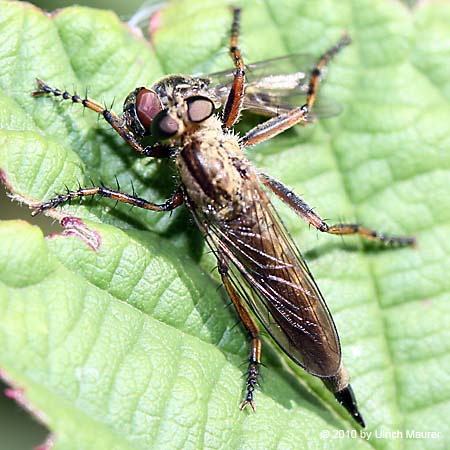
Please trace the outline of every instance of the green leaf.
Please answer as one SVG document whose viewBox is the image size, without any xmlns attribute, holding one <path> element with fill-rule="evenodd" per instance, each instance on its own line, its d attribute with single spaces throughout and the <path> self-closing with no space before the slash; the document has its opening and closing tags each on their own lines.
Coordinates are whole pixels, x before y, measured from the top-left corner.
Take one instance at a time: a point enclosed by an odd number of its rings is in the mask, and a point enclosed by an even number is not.
<svg viewBox="0 0 450 450">
<path fill-rule="evenodd" d="M 349 418 L 319 381 L 285 360 L 266 338 L 263 344 L 263 386 L 257 394 L 257 414 L 242 412 L 237 408 L 242 396 L 248 342 L 232 308 L 209 270 L 213 266 L 194 224 L 182 207 L 171 216 L 111 205 L 107 199 L 66 207 L 54 217 L 71 216 L 63 233 L 44 238 L 39 229 L 23 222 L 3 222 L 0 226 L 0 375 L 24 394 L 23 403 L 54 432 L 55 448 L 137 449 L 142 448 L 396 448 L 445 449 L 448 438 L 450 410 L 449 285 L 449 233 L 450 211 L 448 207 L 450 91 L 449 72 L 450 8 L 447 2 L 421 2 L 413 10 L 394 1 L 249 1 L 243 9 L 241 46 L 247 62 L 298 52 L 320 55 L 347 29 L 354 41 L 330 65 L 327 80 L 320 90 L 343 106 L 343 114 L 305 128 L 299 127 L 247 152 L 256 165 L 291 187 L 331 223 L 342 220 L 360 222 L 385 232 L 417 236 L 418 248 L 393 250 L 363 244 L 359 239 L 317 235 L 282 204 L 279 209 L 293 236 L 303 250 L 337 323 L 345 360 L 370 435 L 361 436 Z M 148 161 L 137 157 L 94 113 L 48 98 L 31 98 L 37 76 L 60 88 L 74 89 L 108 104 L 116 98 L 118 105 L 135 86 L 149 85 L 164 73 L 214 71 L 231 66 L 226 49 L 231 17 L 224 1 L 175 1 L 161 12 L 151 46 L 120 23 L 113 13 L 73 6 L 50 16 L 23 2 L 0 2 L 0 169 L 11 192 L 26 202 L 41 201 L 93 178 L 114 186 L 116 175 L 123 190 L 131 192 L 131 178 L 140 195 L 159 202 L 173 191 L 173 168 L 168 161 Z M 406 431 L 441 433 L 436 438 L 410 439 Z M 245 117 L 238 128 L 248 129 L 252 121 Z M 387 437 L 389 432 L 403 432 L 403 437 Z"/>
</svg>

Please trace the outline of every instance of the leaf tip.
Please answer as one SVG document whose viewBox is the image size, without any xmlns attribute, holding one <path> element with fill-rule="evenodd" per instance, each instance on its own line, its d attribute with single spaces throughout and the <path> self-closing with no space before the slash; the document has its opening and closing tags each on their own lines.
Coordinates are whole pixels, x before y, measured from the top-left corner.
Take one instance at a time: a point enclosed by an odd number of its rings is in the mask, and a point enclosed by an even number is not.
<svg viewBox="0 0 450 450">
<path fill-rule="evenodd" d="M 29 413 L 42 424 L 47 424 L 47 418 L 44 413 L 44 412 L 35 407 L 28 399 L 23 388 L 18 387 L 11 376 L 3 369 L 0 369 L 0 377 L 4 382 L 10 386 L 4 390 L 4 395 L 8 398 L 13 400 L 20 406 Z"/>
<path fill-rule="evenodd" d="M 8 190 L 11 190 L 11 186 L 8 180 L 6 173 L 3 169 L 0 168 L 0 180 Z"/>
<path fill-rule="evenodd" d="M 50 450 L 54 448 L 54 445 L 56 440 L 56 436 L 52 433 L 48 435 L 48 436 L 43 443 L 34 448 L 34 450 Z"/>
</svg>

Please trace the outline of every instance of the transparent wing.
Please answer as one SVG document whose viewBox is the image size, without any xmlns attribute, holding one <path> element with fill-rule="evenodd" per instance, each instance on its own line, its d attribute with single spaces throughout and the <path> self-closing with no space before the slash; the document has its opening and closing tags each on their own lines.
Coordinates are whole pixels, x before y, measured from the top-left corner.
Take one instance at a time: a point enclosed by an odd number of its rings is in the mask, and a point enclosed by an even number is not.
<svg viewBox="0 0 450 450">
<path fill-rule="evenodd" d="M 244 108 L 258 114 L 272 116 L 286 112 L 305 103 L 308 86 L 309 75 L 315 64 L 317 58 L 307 54 L 293 54 L 246 65 L 246 76 L 247 80 L 246 93 L 244 100 Z M 233 78 L 234 68 L 201 77 L 207 80 L 212 93 L 221 104 L 225 103 Z M 342 109 L 336 102 L 319 95 L 313 110 L 314 116 L 323 118 L 332 116 L 340 113 Z"/>
<path fill-rule="evenodd" d="M 293 54 L 248 64 L 246 64 L 246 74 L 247 82 L 256 87 L 262 84 L 265 85 L 267 80 L 271 79 L 277 82 L 275 88 L 293 88 L 297 86 L 306 86 L 309 74 L 315 64 L 316 60 L 312 55 L 306 54 Z M 234 67 L 226 70 L 207 75 L 207 77 L 211 79 L 214 84 L 230 85 L 233 79 Z"/>
<path fill-rule="evenodd" d="M 229 277 L 236 289 L 275 341 L 295 362 L 314 375 L 321 377 L 334 376 L 339 369 L 341 358 L 340 344 L 334 322 L 322 296 L 309 270 L 292 240 L 282 224 L 267 196 L 257 181 L 249 184 L 243 194 L 244 211 L 238 218 L 228 221 L 213 221 L 198 211 L 193 211 L 199 224 L 205 233 L 209 245 L 220 259 L 224 260 L 230 267 Z"/>
<path fill-rule="evenodd" d="M 244 103 L 244 108 L 254 113 L 262 115 L 273 116 L 286 113 L 293 109 L 306 103 L 306 94 L 302 92 L 290 91 L 283 91 L 279 90 L 273 94 L 266 91 L 260 90 L 255 92 L 246 92 Z M 335 116 L 342 112 L 342 108 L 337 103 L 330 99 L 319 95 L 315 102 L 312 110 L 311 119 L 318 118 L 327 118 Z"/>
</svg>

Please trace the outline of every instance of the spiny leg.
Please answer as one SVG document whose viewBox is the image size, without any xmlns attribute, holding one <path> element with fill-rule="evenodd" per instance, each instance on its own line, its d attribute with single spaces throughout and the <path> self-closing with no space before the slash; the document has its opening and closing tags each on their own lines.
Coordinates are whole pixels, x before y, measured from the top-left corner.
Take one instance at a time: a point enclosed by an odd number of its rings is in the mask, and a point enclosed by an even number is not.
<svg viewBox="0 0 450 450">
<path fill-rule="evenodd" d="M 350 39 L 348 35 L 344 35 L 339 42 L 330 49 L 319 59 L 311 73 L 308 85 L 308 91 L 305 104 L 292 110 L 287 113 L 276 116 L 251 129 L 241 140 L 242 146 L 249 146 L 257 144 L 267 140 L 281 133 L 295 125 L 308 119 L 308 115 L 311 111 L 315 102 L 316 96 L 321 74 L 324 67 L 331 59 L 335 55 L 345 46 L 350 43 Z"/>
<path fill-rule="evenodd" d="M 223 261 L 219 261 L 219 272 L 226 290 L 235 307 L 238 314 L 244 325 L 247 329 L 251 338 L 251 343 L 249 360 L 249 364 L 246 382 L 246 387 L 247 391 L 244 399 L 240 405 L 240 409 L 244 409 L 249 404 L 253 410 L 255 410 L 254 393 L 256 387 L 258 383 L 259 371 L 258 367 L 261 363 L 261 341 L 259 335 L 259 328 L 252 316 L 250 314 L 242 299 L 237 292 L 232 283 L 228 275 L 228 265 Z"/>
<path fill-rule="evenodd" d="M 36 79 L 39 86 L 38 90 L 31 92 L 34 97 L 51 94 L 56 97 L 60 97 L 64 100 L 69 100 L 74 103 L 78 103 L 91 110 L 103 116 L 104 118 L 121 137 L 134 149 L 143 155 L 157 158 L 170 156 L 170 148 L 160 144 L 144 147 L 140 145 L 136 137 L 124 124 L 122 119 L 115 113 L 96 101 L 87 97 L 83 98 L 76 94 L 72 94 L 65 90 L 50 87 L 47 83 L 40 79 Z"/>
<path fill-rule="evenodd" d="M 233 8 L 233 21 L 230 38 L 229 51 L 231 57 L 236 68 L 234 75 L 233 83 L 227 98 L 223 113 L 223 127 L 226 128 L 233 126 L 238 119 L 241 112 L 245 90 L 245 74 L 244 65 L 238 45 L 238 41 L 241 9 L 237 8 Z"/>
<path fill-rule="evenodd" d="M 311 73 L 308 85 L 308 91 L 307 95 L 306 104 L 309 112 L 312 110 L 317 94 L 318 87 L 320 80 L 321 75 L 324 68 L 337 53 L 344 47 L 348 45 L 351 41 L 350 37 L 346 34 L 344 34 L 339 41 L 322 55 L 316 64 Z"/>
<path fill-rule="evenodd" d="M 64 194 L 60 194 L 50 200 L 35 207 L 32 213 L 33 217 L 46 210 L 52 209 L 67 203 L 76 198 L 80 198 L 97 195 L 104 197 L 110 198 L 119 202 L 130 204 L 134 206 L 148 210 L 164 212 L 162 211 L 170 211 L 181 205 L 184 200 L 183 192 L 179 189 L 174 193 L 172 197 L 162 204 L 156 204 L 148 201 L 135 195 L 131 195 L 123 193 L 117 190 L 114 190 L 104 186 L 94 187 L 82 188 L 81 187 L 75 191 L 66 190 L 68 191 Z"/>
<path fill-rule="evenodd" d="M 297 213 L 300 217 L 320 231 L 330 234 L 341 235 L 357 234 L 367 239 L 381 242 L 390 245 L 414 246 L 416 241 L 414 237 L 402 236 L 393 236 L 384 234 L 362 226 L 358 224 L 351 223 L 347 224 L 337 224 L 330 226 L 308 205 L 292 191 L 276 180 L 265 174 L 260 174 L 260 181 Z"/>
<path fill-rule="evenodd" d="M 245 147 L 255 145 L 265 141 L 281 133 L 302 121 L 306 121 L 307 115 L 309 110 L 306 105 L 294 109 L 287 113 L 276 116 L 251 129 L 240 141 L 241 145 Z"/>
</svg>

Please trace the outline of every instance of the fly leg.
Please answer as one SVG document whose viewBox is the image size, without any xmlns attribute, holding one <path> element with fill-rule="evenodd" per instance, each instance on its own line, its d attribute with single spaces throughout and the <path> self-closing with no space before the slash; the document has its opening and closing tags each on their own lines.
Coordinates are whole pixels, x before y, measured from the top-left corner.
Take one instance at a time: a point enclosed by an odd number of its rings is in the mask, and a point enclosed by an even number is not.
<svg viewBox="0 0 450 450">
<path fill-rule="evenodd" d="M 244 65 L 238 45 L 238 41 L 241 11 L 238 7 L 233 10 L 233 21 L 230 38 L 229 51 L 231 57 L 236 68 L 234 75 L 233 83 L 227 98 L 223 113 L 223 127 L 226 129 L 231 127 L 238 119 L 240 115 L 244 98 L 245 84 L 245 74 Z"/>
<path fill-rule="evenodd" d="M 144 156 L 155 157 L 160 158 L 165 157 L 169 157 L 171 152 L 169 147 L 159 144 L 145 147 L 141 146 L 133 132 L 126 127 L 123 120 L 114 112 L 108 109 L 98 102 L 86 96 L 83 98 L 76 94 L 72 94 L 66 91 L 50 87 L 44 80 L 36 79 L 39 89 L 31 93 L 35 97 L 49 94 L 56 97 L 60 97 L 64 100 L 69 100 L 74 103 L 78 103 L 87 108 L 103 116 L 104 118 L 119 135 L 135 150 Z"/>
<path fill-rule="evenodd" d="M 367 239 L 381 242 L 390 245 L 414 246 L 416 241 L 414 237 L 402 236 L 394 236 L 383 234 L 355 223 L 328 225 L 320 216 L 315 213 L 311 207 L 307 204 L 292 191 L 290 190 L 281 183 L 265 174 L 260 174 L 260 178 L 261 182 L 297 213 L 300 217 L 320 231 L 330 234 L 343 235 L 357 234 Z"/>
<path fill-rule="evenodd" d="M 325 67 L 336 54 L 344 47 L 350 44 L 351 40 L 349 36 L 345 33 L 337 43 L 323 54 L 317 62 L 311 73 L 308 84 L 308 91 L 307 96 L 306 103 L 309 113 L 312 109 L 317 95 L 317 92 L 322 72 Z"/>
<path fill-rule="evenodd" d="M 167 200 L 162 204 L 156 204 L 148 201 L 135 195 L 130 195 L 104 186 L 96 187 L 80 188 L 75 191 L 66 190 L 68 191 L 64 194 L 60 194 L 46 202 L 36 206 L 31 215 L 35 216 L 46 210 L 55 208 L 69 202 L 73 199 L 97 195 L 104 197 L 110 198 L 119 202 L 126 203 L 143 209 L 162 212 L 166 211 L 170 211 L 181 205 L 184 200 L 183 192 L 179 189 L 174 193 L 172 197 Z"/>
<path fill-rule="evenodd" d="M 248 403 L 254 411 L 256 407 L 254 401 L 254 393 L 255 389 L 258 384 L 259 371 L 258 367 L 261 363 L 261 341 L 259 335 L 259 328 L 252 316 L 250 314 L 243 300 L 238 294 L 231 281 L 228 274 L 228 264 L 224 261 L 219 259 L 219 272 L 228 295 L 232 301 L 240 318 L 250 334 L 251 342 L 248 372 L 246 382 L 246 394 L 244 399 L 240 405 L 240 409 L 244 409 Z"/>
<path fill-rule="evenodd" d="M 344 47 L 350 43 L 350 37 L 345 34 L 335 45 L 322 55 L 316 64 L 310 75 L 307 94 L 306 103 L 302 106 L 295 108 L 288 112 L 274 117 L 251 129 L 241 140 L 242 146 L 251 146 L 265 141 L 281 133 L 295 125 L 302 122 L 306 122 L 315 102 L 319 83 L 322 72 L 327 63 Z"/>
</svg>

